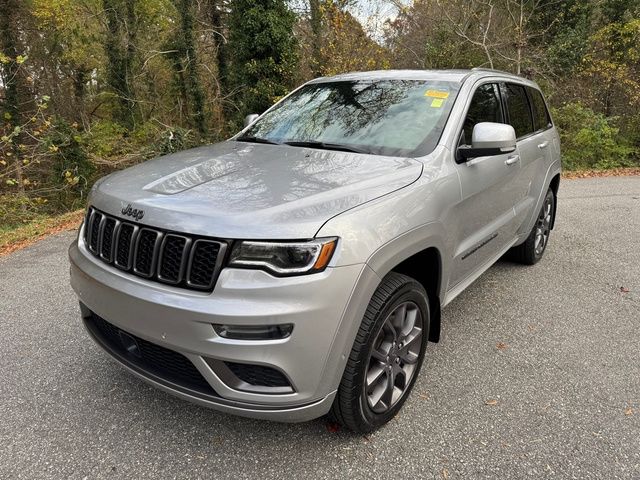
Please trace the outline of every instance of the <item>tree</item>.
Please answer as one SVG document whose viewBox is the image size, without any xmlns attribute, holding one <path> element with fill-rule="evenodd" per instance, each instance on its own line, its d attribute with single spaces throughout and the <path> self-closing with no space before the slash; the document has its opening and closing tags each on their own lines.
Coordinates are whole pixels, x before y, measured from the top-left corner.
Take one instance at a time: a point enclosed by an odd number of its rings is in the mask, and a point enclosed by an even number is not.
<svg viewBox="0 0 640 480">
<path fill-rule="evenodd" d="M 231 122 L 239 126 L 241 117 L 250 113 L 261 113 L 289 91 L 296 81 L 296 69 L 298 62 L 298 41 L 293 35 L 293 29 L 296 19 L 284 0 L 266 0 L 259 2 L 248 0 L 231 0 L 229 4 L 230 12 L 228 20 L 229 34 L 229 41 L 227 45 L 228 71 L 228 92 L 234 100 L 234 108 L 227 109 Z"/>
<path fill-rule="evenodd" d="M 197 55 L 195 43 L 195 34 L 194 4 L 189 0 L 174 0 L 180 19 L 180 28 L 173 43 L 172 56 L 172 65 L 175 71 L 178 87 L 183 97 L 188 120 L 197 130 L 203 136 L 207 131 L 205 109 L 205 97 L 199 76 Z"/>
<path fill-rule="evenodd" d="M 102 0 L 107 28 L 104 45 L 107 58 L 107 82 L 116 97 L 116 108 L 113 116 L 119 123 L 128 128 L 133 128 L 139 116 L 136 110 L 136 103 L 133 84 L 133 66 L 136 56 L 136 48 L 135 43 L 138 26 L 138 21 L 136 13 L 136 5 L 139 0 Z"/>
<path fill-rule="evenodd" d="M 25 63 L 27 59 L 26 49 L 23 42 L 25 35 L 25 21 L 28 16 L 27 6 L 20 0 L 0 0 L 0 82 L 4 87 L 4 97 L 2 101 L 2 117 L 0 121 L 4 123 L 1 130 L 0 151 L 8 157 L 13 157 L 15 179 L 10 178 L 6 181 L 10 184 L 17 184 L 19 195 L 24 198 L 25 190 L 25 179 L 23 175 L 22 147 L 26 141 L 23 131 L 23 124 L 27 119 L 34 105 L 34 101 L 30 87 Z M 7 161 L 0 158 L 5 164 Z"/>
</svg>

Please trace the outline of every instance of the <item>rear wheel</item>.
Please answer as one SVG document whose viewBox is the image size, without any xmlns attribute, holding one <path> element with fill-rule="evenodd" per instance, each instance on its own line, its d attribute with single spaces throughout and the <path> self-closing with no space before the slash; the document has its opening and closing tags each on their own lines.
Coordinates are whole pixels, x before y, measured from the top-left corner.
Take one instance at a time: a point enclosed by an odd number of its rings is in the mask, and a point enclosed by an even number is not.
<svg viewBox="0 0 640 480">
<path fill-rule="evenodd" d="M 336 420 L 353 431 L 364 433 L 374 430 L 392 419 L 402 406 L 414 384 L 423 361 L 427 342 L 430 321 L 427 293 L 419 283 L 407 276 L 391 273 L 385 277 L 375 293 L 368 307 L 355 341 L 331 412 Z"/>
<path fill-rule="evenodd" d="M 555 195 L 550 188 L 546 194 L 544 201 L 535 224 L 526 241 L 522 244 L 513 248 L 510 253 L 513 260 L 523 264 L 532 265 L 538 262 L 542 257 L 548 244 L 555 208 Z"/>
</svg>

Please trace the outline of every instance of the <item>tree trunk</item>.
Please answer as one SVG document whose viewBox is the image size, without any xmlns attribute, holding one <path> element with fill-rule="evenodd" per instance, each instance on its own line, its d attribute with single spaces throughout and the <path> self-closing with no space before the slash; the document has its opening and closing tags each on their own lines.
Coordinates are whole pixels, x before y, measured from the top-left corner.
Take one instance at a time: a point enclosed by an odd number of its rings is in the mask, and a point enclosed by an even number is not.
<svg viewBox="0 0 640 480">
<path fill-rule="evenodd" d="M 20 36 L 20 29 L 22 25 L 20 16 L 21 10 L 21 0 L 0 0 L 0 51 L 10 60 L 6 63 L 0 63 L 0 68 L 2 72 L 2 82 L 4 86 L 4 101 L 2 105 L 3 114 L 0 120 L 5 122 L 10 132 L 21 126 L 24 118 L 28 116 L 28 109 L 32 104 L 33 99 L 26 78 L 24 68 L 17 60 L 18 56 L 26 56 Z M 25 197 L 22 153 L 18 146 L 24 142 L 24 134 L 20 133 L 12 139 L 10 151 L 13 158 L 15 177 L 17 183 L 18 193 L 21 197 Z M 22 211 L 27 210 L 24 201 L 21 205 Z"/>
<path fill-rule="evenodd" d="M 181 22 L 180 38 L 178 40 L 178 53 L 179 61 L 175 62 L 175 66 L 179 69 L 179 81 L 183 83 L 181 90 L 185 92 L 187 97 L 186 100 L 190 107 L 189 109 L 192 113 L 189 118 L 190 124 L 193 124 L 199 133 L 203 135 L 207 133 L 205 114 L 205 106 L 204 95 L 199 76 L 198 71 L 197 55 L 194 38 L 194 18 L 191 0 L 178 0 L 176 6 L 180 14 Z"/>
<path fill-rule="evenodd" d="M 107 57 L 107 79 L 109 86 L 117 96 L 117 107 L 114 116 L 116 120 L 124 126 L 130 129 L 134 127 L 137 118 L 136 105 L 133 89 L 133 76 L 132 67 L 135 56 L 135 39 L 136 31 L 135 6 L 136 0 L 126 0 L 123 5 L 120 0 L 102 0 L 104 12 L 106 17 L 108 31 L 105 40 L 105 49 Z M 120 17 L 123 9 L 126 13 L 125 18 Z"/>
<path fill-rule="evenodd" d="M 312 47 L 312 70 L 315 77 L 320 76 L 321 74 L 323 62 L 322 61 L 322 13 L 320 5 L 320 0 L 309 0 L 310 16 L 310 26 L 311 26 L 313 42 Z"/>
</svg>

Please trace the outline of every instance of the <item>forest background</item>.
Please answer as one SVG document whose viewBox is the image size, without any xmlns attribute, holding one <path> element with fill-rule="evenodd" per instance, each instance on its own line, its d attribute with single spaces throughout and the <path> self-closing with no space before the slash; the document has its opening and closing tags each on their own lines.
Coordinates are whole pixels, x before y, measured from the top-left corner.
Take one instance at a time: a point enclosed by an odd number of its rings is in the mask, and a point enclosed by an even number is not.
<svg viewBox="0 0 640 480">
<path fill-rule="evenodd" d="M 0 0 L 0 235 L 21 225 L 82 208 L 94 180 L 106 174 L 156 156 L 225 139 L 238 131 L 246 114 L 260 113 L 299 84 L 314 77 L 352 71 L 397 68 L 497 68 L 538 81 L 551 104 L 554 120 L 561 131 L 564 169 L 572 170 L 638 167 L 640 160 L 640 0 L 350 0 L 292 0 Z"/>
</svg>

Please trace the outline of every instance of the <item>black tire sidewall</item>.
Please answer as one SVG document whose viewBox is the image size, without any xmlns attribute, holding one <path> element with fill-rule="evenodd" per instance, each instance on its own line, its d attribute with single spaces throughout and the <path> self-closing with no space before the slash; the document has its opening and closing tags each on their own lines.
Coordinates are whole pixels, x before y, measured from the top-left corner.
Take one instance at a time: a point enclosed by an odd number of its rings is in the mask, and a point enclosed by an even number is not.
<svg viewBox="0 0 640 480">
<path fill-rule="evenodd" d="M 545 252 L 549 242 L 551 232 L 551 228 L 549 231 L 548 237 L 543 249 L 539 254 L 536 253 L 535 248 L 535 243 L 536 231 L 538 219 L 549 197 L 551 200 L 551 213 L 552 215 L 551 224 L 553 224 L 555 213 L 555 204 L 556 200 L 553 192 L 550 188 L 544 198 L 543 205 L 539 213 L 531 233 L 531 244 L 532 254 L 535 262 L 539 261 L 543 256 Z"/>
<path fill-rule="evenodd" d="M 367 424 L 367 430 L 372 430 L 386 423 L 397 414 L 408 397 L 419 374 L 424 358 L 429 334 L 430 314 L 427 295 L 421 285 L 414 281 L 406 283 L 392 294 L 383 307 L 377 314 L 374 326 L 370 329 L 366 342 L 367 348 L 363 349 L 359 359 L 360 365 L 357 381 L 359 386 L 358 391 L 358 406 L 362 420 Z M 402 398 L 389 410 L 380 414 L 373 412 L 368 405 L 364 387 L 364 382 L 369 360 L 375 340 L 385 320 L 397 305 L 406 301 L 412 301 L 417 305 L 421 312 L 423 319 L 423 326 L 421 352 L 412 378 Z"/>
</svg>

